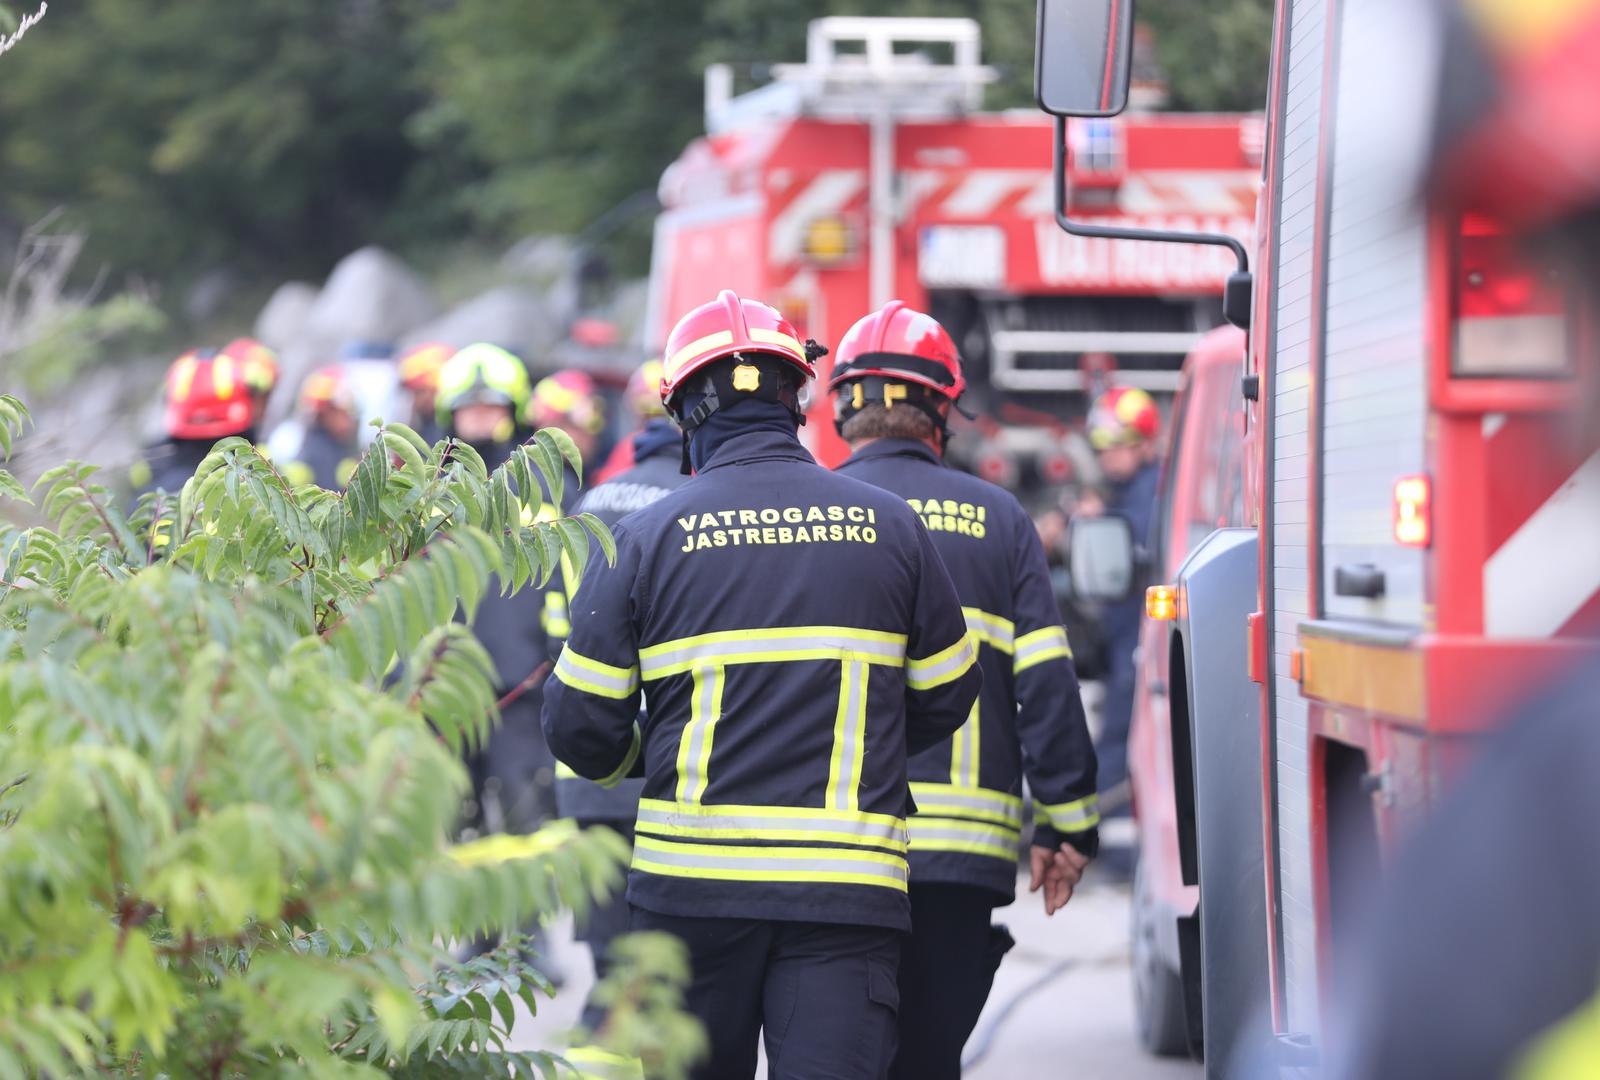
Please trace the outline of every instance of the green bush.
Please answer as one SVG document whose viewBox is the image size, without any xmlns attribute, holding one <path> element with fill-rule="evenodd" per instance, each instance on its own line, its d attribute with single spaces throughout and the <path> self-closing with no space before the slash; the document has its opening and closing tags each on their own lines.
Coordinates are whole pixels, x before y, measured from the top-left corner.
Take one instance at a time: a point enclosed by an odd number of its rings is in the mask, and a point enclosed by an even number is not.
<svg viewBox="0 0 1600 1080">
<path fill-rule="evenodd" d="M 467 784 L 460 751 L 482 742 L 497 711 L 489 656 L 455 615 L 495 584 L 513 590 L 544 581 L 563 555 L 582 565 L 593 537 L 610 558 L 611 537 L 594 518 L 542 520 L 541 478 L 559 500 L 562 456 L 577 465 L 576 450 L 561 432 L 541 432 L 493 474 L 468 446 L 447 440 L 429 448 L 409 428 L 384 426 L 343 494 L 289 486 L 246 441 L 220 441 L 179 496 L 148 495 L 126 516 L 87 466 L 68 463 L 43 475 L 29 496 L 11 474 L 0 469 L 0 497 L 34 502 L 54 528 L 0 527 L 0 1077 L 94 1073 L 155 1077 L 552 1075 L 560 1059 L 505 1049 L 517 996 L 532 1010 L 546 986 L 514 940 L 469 964 L 452 962 L 445 946 L 480 932 L 521 926 L 619 886 L 623 848 L 613 833 L 554 826 L 530 837 L 493 836 L 454 846 L 449 839 Z M 676 1075 L 699 1034 L 676 1009 L 684 959 L 660 941 L 634 942 L 631 968 L 606 990 L 617 1007 L 598 1043 Z M 0 452 L 28 419 L 16 398 L 0 397 Z"/>
</svg>

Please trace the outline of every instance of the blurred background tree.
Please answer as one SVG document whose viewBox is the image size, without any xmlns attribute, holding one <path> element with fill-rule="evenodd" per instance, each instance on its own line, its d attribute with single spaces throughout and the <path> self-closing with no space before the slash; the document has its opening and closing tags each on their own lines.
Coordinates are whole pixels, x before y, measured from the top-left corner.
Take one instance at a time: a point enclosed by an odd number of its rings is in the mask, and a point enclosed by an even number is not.
<svg viewBox="0 0 1600 1080">
<path fill-rule="evenodd" d="M 374 240 L 404 253 L 472 239 L 497 243 L 531 232 L 576 233 L 637 192 L 652 192 L 662 170 L 701 128 L 701 72 L 712 61 L 733 61 L 747 77 L 768 63 L 801 59 L 806 20 L 839 10 L 825 0 L 710 0 L 702 4 L 662 4 L 641 0 L 580 4 L 544 0 L 259 0 L 250 4 L 171 4 L 156 0 L 87 0 L 52 13 L 6 61 L 6 93 L 0 100 L 0 253 L 55 205 L 91 238 L 80 271 L 145 275 L 156 283 L 180 285 L 219 265 L 261 281 L 323 274 L 338 256 Z M 1264 100 L 1270 0 L 1217 0 L 1201 19 L 1185 0 L 1143 0 L 1140 17 L 1153 28 L 1176 108 L 1255 109 Z M 988 99 L 992 107 L 1027 107 L 1031 97 L 1034 0 L 859 0 L 850 7 L 860 14 L 967 15 L 984 24 L 986 58 L 1004 73 Z M 624 233 L 619 270 L 642 272 L 649 222 L 643 214 Z"/>
</svg>

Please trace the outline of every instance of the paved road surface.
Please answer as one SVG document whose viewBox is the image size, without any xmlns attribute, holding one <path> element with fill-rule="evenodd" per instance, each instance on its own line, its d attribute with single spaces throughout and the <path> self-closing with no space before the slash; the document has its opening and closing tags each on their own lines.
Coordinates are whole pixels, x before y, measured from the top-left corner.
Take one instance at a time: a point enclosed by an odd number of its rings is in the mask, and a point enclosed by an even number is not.
<svg viewBox="0 0 1600 1080">
<path fill-rule="evenodd" d="M 1027 897 L 999 914 L 1019 942 L 1002 967 L 987 1008 L 967 1049 L 969 1059 L 982 1054 L 963 1074 L 973 1080 L 1013 1080 L 1060 1077 L 1064 1080 L 1198 1080 L 1200 1068 L 1188 1063 L 1150 1059 L 1139 1050 L 1134 1038 L 1128 958 L 1128 895 L 1125 888 L 1090 882 L 1063 912 L 1047 921 L 1035 897 Z M 553 1046 L 553 1034 L 573 1025 L 589 980 L 586 949 L 572 942 L 568 924 L 553 932 L 554 953 L 569 974 L 566 988 L 537 1017 L 523 1016 L 516 1027 L 516 1044 L 526 1047 Z"/>
</svg>

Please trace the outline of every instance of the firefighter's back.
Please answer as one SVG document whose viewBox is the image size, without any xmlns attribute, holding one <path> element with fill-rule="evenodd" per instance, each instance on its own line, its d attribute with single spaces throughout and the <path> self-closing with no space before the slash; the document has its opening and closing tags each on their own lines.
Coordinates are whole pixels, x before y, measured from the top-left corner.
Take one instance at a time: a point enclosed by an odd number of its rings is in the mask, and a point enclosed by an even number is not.
<svg viewBox="0 0 1600 1080">
<path fill-rule="evenodd" d="M 821 470 L 799 453 L 710 466 L 680 490 L 621 522 L 620 532 L 642 546 L 639 574 L 649 604 L 640 613 L 640 677 L 648 686 L 650 720 L 645 735 L 645 788 L 639 821 L 633 901 L 670 912 L 906 925 L 904 823 L 906 796 L 904 705 L 906 648 L 918 618 L 919 575 L 938 568 L 918 565 L 925 542 L 909 506 L 886 491 Z M 811 832 L 827 834 L 810 869 L 774 866 L 772 856 L 751 859 L 741 888 L 710 880 L 702 890 L 660 880 L 705 858 L 727 862 L 690 833 L 687 821 L 740 818 L 751 837 L 779 840 Z M 761 824 L 761 808 L 783 808 L 782 821 Z M 781 752 L 785 768 L 774 769 L 774 752 Z"/>
</svg>

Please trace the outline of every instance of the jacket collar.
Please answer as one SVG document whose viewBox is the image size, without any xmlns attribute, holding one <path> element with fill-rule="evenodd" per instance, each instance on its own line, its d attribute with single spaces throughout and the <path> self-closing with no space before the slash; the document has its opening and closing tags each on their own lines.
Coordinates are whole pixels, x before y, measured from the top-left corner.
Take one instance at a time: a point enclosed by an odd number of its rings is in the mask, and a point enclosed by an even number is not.
<svg viewBox="0 0 1600 1080">
<path fill-rule="evenodd" d="M 740 433 L 727 438 L 712 454 L 697 474 L 703 474 L 725 466 L 750 464 L 759 461 L 786 460 L 815 465 L 815 460 L 796 437 L 784 435 L 769 431 L 757 430 L 747 433 Z"/>
<path fill-rule="evenodd" d="M 846 466 L 858 462 L 890 457 L 905 457 L 917 459 L 941 467 L 945 465 L 943 459 L 924 442 L 918 440 L 899 438 L 880 438 L 854 452 L 844 464 Z"/>
</svg>

